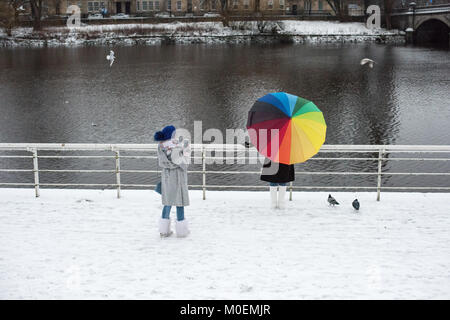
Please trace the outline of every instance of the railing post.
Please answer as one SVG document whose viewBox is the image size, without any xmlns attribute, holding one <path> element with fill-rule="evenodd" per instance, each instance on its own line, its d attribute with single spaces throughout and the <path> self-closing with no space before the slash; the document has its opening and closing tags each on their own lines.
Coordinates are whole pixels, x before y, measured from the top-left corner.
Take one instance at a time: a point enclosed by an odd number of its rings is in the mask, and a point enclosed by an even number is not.
<svg viewBox="0 0 450 320">
<path fill-rule="evenodd" d="M 115 167 L 116 175 L 117 193 L 117 198 L 120 198 L 120 188 L 121 184 L 120 179 L 120 155 L 119 151 L 115 151 Z"/>
<path fill-rule="evenodd" d="M 39 183 L 39 175 L 38 160 L 37 149 L 33 148 L 35 149 L 32 149 L 33 155 L 33 166 L 34 178 L 35 192 L 35 196 L 38 197 L 40 196 Z"/>
<path fill-rule="evenodd" d="M 293 185 L 291 181 L 289 187 L 289 201 L 292 201 L 292 191 L 293 187 L 292 189 Z"/>
<path fill-rule="evenodd" d="M 381 186 L 381 182 L 382 164 L 382 159 L 384 152 L 383 148 L 379 150 L 378 164 L 378 168 L 377 183 L 377 201 L 380 201 Z"/>
<path fill-rule="evenodd" d="M 207 199 L 206 198 L 206 165 L 205 152 L 205 148 L 206 147 L 202 146 L 202 184 L 203 196 L 203 200 Z"/>
</svg>

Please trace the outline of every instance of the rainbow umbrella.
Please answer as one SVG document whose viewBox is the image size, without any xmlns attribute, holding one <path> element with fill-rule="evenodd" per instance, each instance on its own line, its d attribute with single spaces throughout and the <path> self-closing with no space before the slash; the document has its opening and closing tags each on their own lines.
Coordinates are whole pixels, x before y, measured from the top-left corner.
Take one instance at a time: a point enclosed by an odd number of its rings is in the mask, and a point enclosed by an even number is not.
<svg viewBox="0 0 450 320">
<path fill-rule="evenodd" d="M 326 124 L 322 113 L 312 101 L 283 92 L 268 94 L 256 101 L 250 110 L 248 116 L 247 128 L 251 142 L 261 154 L 273 161 L 285 164 L 291 164 L 304 162 L 316 154 L 324 142 L 326 135 Z"/>
</svg>

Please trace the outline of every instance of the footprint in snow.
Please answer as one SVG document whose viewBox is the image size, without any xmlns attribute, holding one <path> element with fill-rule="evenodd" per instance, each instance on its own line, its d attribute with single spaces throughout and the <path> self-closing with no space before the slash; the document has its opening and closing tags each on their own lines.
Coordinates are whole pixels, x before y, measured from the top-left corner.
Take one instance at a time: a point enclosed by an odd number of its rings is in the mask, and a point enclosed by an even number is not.
<svg viewBox="0 0 450 320">
<path fill-rule="evenodd" d="M 75 201 L 79 203 L 84 202 L 93 202 L 93 200 L 87 199 L 82 199 Z"/>
<path fill-rule="evenodd" d="M 249 292 L 253 290 L 253 287 L 252 286 L 242 285 L 240 287 L 240 291 L 243 292 Z"/>
</svg>

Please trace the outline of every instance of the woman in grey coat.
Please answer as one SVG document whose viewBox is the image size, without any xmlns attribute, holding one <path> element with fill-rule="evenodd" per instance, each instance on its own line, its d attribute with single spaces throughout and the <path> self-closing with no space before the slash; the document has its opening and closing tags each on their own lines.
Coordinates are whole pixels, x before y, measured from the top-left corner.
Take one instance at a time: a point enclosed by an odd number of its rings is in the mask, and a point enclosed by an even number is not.
<svg viewBox="0 0 450 320">
<path fill-rule="evenodd" d="M 174 139 L 175 131 L 175 126 L 166 126 L 163 130 L 155 133 L 154 139 L 159 142 L 157 152 L 159 165 L 162 169 L 161 180 L 161 190 L 163 209 L 159 225 L 159 229 L 161 237 L 166 237 L 171 235 L 170 226 L 170 211 L 172 206 L 176 206 L 177 210 L 176 233 L 178 237 L 186 237 L 189 233 L 187 222 L 184 216 L 184 206 L 189 206 L 189 198 L 187 180 L 187 168 L 190 161 L 190 146 L 188 140 L 180 141 Z"/>
</svg>

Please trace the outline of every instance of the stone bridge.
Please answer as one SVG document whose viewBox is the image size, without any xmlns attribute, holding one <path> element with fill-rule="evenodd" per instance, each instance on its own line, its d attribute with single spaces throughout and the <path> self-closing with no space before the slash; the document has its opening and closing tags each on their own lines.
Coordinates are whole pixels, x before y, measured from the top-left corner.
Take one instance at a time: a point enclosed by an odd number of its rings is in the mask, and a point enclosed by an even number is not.
<svg viewBox="0 0 450 320">
<path fill-rule="evenodd" d="M 416 6 L 412 3 L 409 8 L 396 9 L 391 16 L 392 24 L 393 27 L 407 32 L 407 42 L 412 43 L 425 43 L 429 42 L 450 44 L 450 0 L 447 4 L 423 6 Z"/>
</svg>

